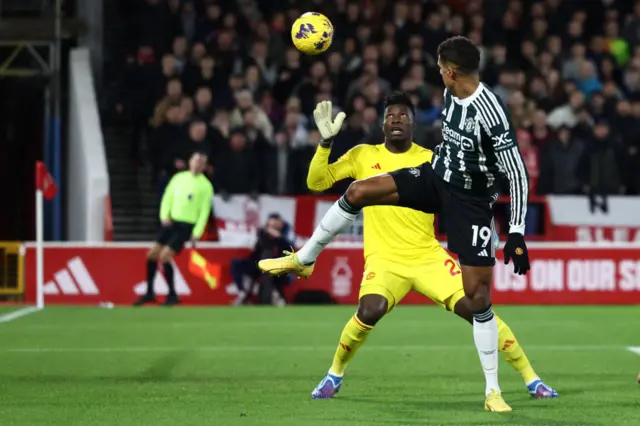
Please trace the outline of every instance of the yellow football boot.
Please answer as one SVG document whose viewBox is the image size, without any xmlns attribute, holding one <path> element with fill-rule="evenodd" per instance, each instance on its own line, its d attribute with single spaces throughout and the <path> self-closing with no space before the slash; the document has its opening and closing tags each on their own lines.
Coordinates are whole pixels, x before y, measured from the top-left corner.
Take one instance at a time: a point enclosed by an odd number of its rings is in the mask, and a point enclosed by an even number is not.
<svg viewBox="0 0 640 426">
<path fill-rule="evenodd" d="M 277 276 L 287 274 L 293 274 L 299 277 L 308 278 L 313 272 L 315 264 L 307 265 L 302 265 L 298 259 L 297 254 L 288 251 L 284 251 L 285 256 L 271 259 L 265 259 L 258 262 L 258 268 L 263 272 Z"/>
<path fill-rule="evenodd" d="M 511 412 L 512 408 L 505 402 L 500 392 L 495 390 L 491 390 L 489 394 L 486 397 L 485 403 L 484 407 L 485 411 L 500 412 Z"/>
</svg>

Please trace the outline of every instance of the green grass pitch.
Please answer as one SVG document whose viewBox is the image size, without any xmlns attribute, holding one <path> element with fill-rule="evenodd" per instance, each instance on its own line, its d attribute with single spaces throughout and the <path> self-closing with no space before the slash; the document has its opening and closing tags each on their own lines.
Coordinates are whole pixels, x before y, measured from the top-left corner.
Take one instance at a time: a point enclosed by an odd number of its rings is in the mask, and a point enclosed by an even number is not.
<svg viewBox="0 0 640 426">
<path fill-rule="evenodd" d="M 473 344 L 471 326 L 437 307 L 399 307 L 378 325 L 349 368 L 340 394 L 333 400 L 311 400 L 310 393 L 328 369 L 342 327 L 353 312 L 353 307 L 227 308 L 119 308 L 113 309 L 52 307 L 0 325 L 0 425 L 14 425 L 376 425 L 640 425 L 640 386 L 635 379 L 640 370 L 640 356 L 625 349 L 629 346 L 640 346 L 640 311 L 638 307 L 495 307 L 497 311 L 516 333 L 539 375 L 561 393 L 558 400 L 530 400 L 519 375 L 504 362 L 499 363 L 503 394 L 515 411 L 509 415 L 483 412 L 483 376 Z"/>
</svg>

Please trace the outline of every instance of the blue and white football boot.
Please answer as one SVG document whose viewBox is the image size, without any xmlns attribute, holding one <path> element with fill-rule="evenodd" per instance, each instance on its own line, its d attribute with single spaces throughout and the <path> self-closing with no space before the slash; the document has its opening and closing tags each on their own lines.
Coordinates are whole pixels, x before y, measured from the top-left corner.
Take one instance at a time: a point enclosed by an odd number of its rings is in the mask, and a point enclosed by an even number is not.
<svg viewBox="0 0 640 426">
<path fill-rule="evenodd" d="M 531 397 L 540 399 L 557 398 L 558 394 L 556 390 L 547 385 L 539 379 L 526 386 L 531 396 Z"/>
<path fill-rule="evenodd" d="M 339 391 L 341 387 L 342 383 L 342 377 L 333 375 L 329 373 L 327 374 L 313 391 L 311 395 L 313 399 L 322 399 L 333 398 Z"/>
</svg>

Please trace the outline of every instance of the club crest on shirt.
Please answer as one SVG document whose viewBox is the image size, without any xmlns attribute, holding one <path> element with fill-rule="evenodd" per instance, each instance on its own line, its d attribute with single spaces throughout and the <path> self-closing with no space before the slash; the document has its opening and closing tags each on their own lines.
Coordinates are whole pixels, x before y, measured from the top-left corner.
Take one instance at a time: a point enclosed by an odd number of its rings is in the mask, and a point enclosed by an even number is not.
<svg viewBox="0 0 640 426">
<path fill-rule="evenodd" d="M 470 133 L 474 133 L 476 124 L 476 122 L 475 118 L 469 117 L 465 120 L 464 128 L 465 132 Z"/>
</svg>

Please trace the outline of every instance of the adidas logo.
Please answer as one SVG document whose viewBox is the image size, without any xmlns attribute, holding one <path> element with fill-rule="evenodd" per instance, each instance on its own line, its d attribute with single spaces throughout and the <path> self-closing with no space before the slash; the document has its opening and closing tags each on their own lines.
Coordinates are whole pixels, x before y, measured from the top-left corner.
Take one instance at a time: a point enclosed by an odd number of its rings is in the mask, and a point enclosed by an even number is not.
<svg viewBox="0 0 640 426">
<path fill-rule="evenodd" d="M 177 295 L 182 296 L 186 296 L 191 295 L 191 290 L 180 270 L 174 262 L 172 262 L 174 271 L 174 284 Z M 163 274 L 160 272 L 161 268 L 159 267 L 154 279 L 154 293 L 158 296 L 167 295 L 169 290 L 167 282 Z M 147 284 L 146 280 L 135 285 L 133 289 L 135 294 L 140 296 L 146 294 L 147 290 Z"/>
<path fill-rule="evenodd" d="M 370 168 L 374 169 L 381 170 L 381 167 L 379 163 L 377 163 Z"/>
<path fill-rule="evenodd" d="M 44 295 L 57 295 L 61 294 L 66 295 L 97 295 L 100 293 L 93 279 L 80 257 L 74 257 L 67 262 L 67 267 L 54 273 L 54 279 L 45 283 L 43 289 Z"/>
<path fill-rule="evenodd" d="M 482 250 L 478 255 L 478 256 L 483 257 L 488 257 L 488 254 L 486 250 Z"/>
</svg>

